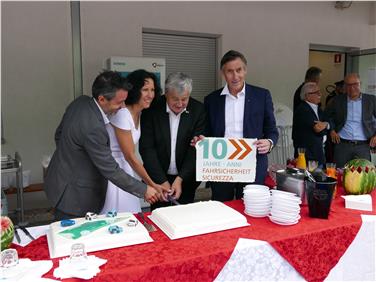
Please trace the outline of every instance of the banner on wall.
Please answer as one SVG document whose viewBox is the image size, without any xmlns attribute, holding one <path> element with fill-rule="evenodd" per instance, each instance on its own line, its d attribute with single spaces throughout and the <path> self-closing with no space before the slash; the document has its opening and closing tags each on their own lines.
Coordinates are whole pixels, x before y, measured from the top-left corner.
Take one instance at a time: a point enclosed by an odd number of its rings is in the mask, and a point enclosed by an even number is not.
<svg viewBox="0 0 376 282">
<path fill-rule="evenodd" d="M 117 71 L 121 73 L 121 75 L 125 77 L 131 72 L 138 69 L 143 69 L 147 71 L 151 72 L 155 74 L 163 91 L 164 91 L 165 76 L 166 70 L 166 63 L 164 58 L 157 58 L 135 57 L 122 57 L 112 56 L 106 60 L 106 68 L 109 70 Z"/>
<path fill-rule="evenodd" d="M 206 137 L 196 144 L 196 177 L 197 181 L 228 182 L 254 182 L 256 173 L 256 158 L 257 148 L 253 143 L 258 139 L 247 139 L 243 138 L 239 139 L 235 138 L 206 138 Z"/>
</svg>

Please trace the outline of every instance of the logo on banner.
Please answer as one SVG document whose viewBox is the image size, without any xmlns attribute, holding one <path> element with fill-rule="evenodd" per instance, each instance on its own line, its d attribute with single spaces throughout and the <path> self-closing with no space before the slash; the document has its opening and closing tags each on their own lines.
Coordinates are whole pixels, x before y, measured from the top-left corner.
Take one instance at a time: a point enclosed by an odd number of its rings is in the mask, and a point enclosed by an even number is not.
<svg viewBox="0 0 376 282">
<path fill-rule="evenodd" d="M 197 181 L 239 182 L 253 182 L 255 178 L 256 158 L 257 149 L 253 144 L 256 139 L 215 138 L 205 138 L 196 144 L 196 175 Z"/>
</svg>

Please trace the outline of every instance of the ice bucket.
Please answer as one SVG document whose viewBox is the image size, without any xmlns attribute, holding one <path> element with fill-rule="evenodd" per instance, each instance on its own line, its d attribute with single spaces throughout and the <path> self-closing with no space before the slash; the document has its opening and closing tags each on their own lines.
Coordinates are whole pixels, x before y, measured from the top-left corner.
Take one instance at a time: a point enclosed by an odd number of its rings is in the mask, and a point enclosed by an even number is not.
<svg viewBox="0 0 376 282">
<path fill-rule="evenodd" d="M 337 183 L 336 179 L 328 177 L 323 181 L 312 182 L 310 181 L 306 181 L 307 193 L 307 197 L 309 212 L 310 217 L 327 219 L 329 215 L 330 208 L 336 183 Z"/>
<path fill-rule="evenodd" d="M 280 170 L 276 171 L 276 173 L 277 189 L 280 190 L 290 192 L 297 194 L 300 198 L 301 198 L 303 206 L 307 204 L 305 188 L 305 177 L 304 172 L 301 171 L 297 169 L 289 169 L 289 168 L 285 170 Z"/>
</svg>

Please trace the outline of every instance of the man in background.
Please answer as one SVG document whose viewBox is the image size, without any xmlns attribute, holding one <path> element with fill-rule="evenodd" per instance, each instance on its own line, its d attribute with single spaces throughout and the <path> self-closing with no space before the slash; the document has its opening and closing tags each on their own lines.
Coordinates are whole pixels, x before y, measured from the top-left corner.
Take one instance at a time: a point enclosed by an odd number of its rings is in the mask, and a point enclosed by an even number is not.
<svg viewBox="0 0 376 282">
<path fill-rule="evenodd" d="M 109 144 L 109 137 L 105 126 L 109 123 L 107 115 L 115 114 L 123 105 L 128 93 L 129 85 L 125 79 L 121 77 L 119 73 L 111 71 L 106 71 L 97 76 L 92 87 L 92 97 L 83 95 L 74 100 L 67 108 L 62 120 L 55 133 L 56 149 L 47 170 L 44 186 L 45 191 L 55 210 L 55 219 L 60 220 L 65 218 L 82 217 L 88 212 L 99 213 L 103 206 L 106 194 L 108 179 L 124 190 L 140 198 L 144 197 L 146 201 L 153 203 L 163 198 L 162 190 L 148 186 L 125 173 L 119 166 L 112 156 Z"/>
<path fill-rule="evenodd" d="M 308 82 L 303 85 L 301 92 L 301 98 L 303 102 L 299 104 L 295 111 L 294 115 L 292 132 L 295 152 L 293 153 L 297 158 L 298 154 L 297 148 L 305 148 L 305 156 L 307 160 L 316 160 L 320 165 L 324 165 L 325 163 L 324 145 L 326 140 L 326 135 L 330 126 L 329 125 L 328 120 L 318 105 L 321 99 L 321 94 L 319 86 L 313 82 Z"/>
<path fill-rule="evenodd" d="M 304 82 L 296 89 L 293 100 L 293 112 L 295 112 L 295 110 L 297 107 L 302 101 L 300 96 L 302 87 L 303 87 L 304 83 L 311 82 L 315 82 L 318 86 L 320 81 L 322 70 L 319 68 L 314 66 L 312 67 L 311 67 L 306 71 L 305 78 Z"/>
<path fill-rule="evenodd" d="M 278 139 L 278 132 L 276 125 L 272 100 L 270 92 L 266 89 L 246 84 L 245 79 L 247 72 L 247 61 L 243 54 L 237 51 L 230 50 L 222 57 L 220 65 L 222 75 L 226 82 L 225 87 L 217 90 L 205 97 L 204 103 L 208 120 L 205 135 L 209 137 L 252 138 L 258 138 L 255 144 L 257 148 L 257 155 L 256 176 L 255 183 L 264 184 L 268 166 L 267 153 L 269 153 Z M 225 201 L 232 200 L 235 196 L 239 200 L 242 196 L 244 183 L 211 182 L 212 200 Z"/>
<path fill-rule="evenodd" d="M 342 80 L 334 83 L 335 85 L 335 89 L 326 97 L 326 101 L 325 105 L 326 107 L 328 106 L 330 101 L 332 101 L 332 100 L 335 96 L 340 95 L 345 93 L 344 82 L 344 80 Z"/>
<path fill-rule="evenodd" d="M 342 167 L 350 160 L 356 158 L 362 158 L 370 160 L 370 147 L 376 147 L 376 96 L 363 93 L 360 90 L 360 78 L 358 74 L 354 73 L 347 75 L 344 80 L 346 95 L 337 95 L 329 105 L 326 111 L 334 127 L 330 130 L 330 136 L 332 141 L 335 145 L 334 152 L 334 161 L 338 167 Z"/>
</svg>

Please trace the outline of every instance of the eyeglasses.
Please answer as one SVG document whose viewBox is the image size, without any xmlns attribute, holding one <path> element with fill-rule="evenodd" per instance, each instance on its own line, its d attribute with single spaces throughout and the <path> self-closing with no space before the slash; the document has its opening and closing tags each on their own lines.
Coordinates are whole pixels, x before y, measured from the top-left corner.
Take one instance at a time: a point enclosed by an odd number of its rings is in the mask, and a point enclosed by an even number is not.
<svg viewBox="0 0 376 282">
<path fill-rule="evenodd" d="M 353 83 L 348 83 L 350 84 L 346 83 L 346 85 L 345 83 L 346 87 L 358 87 L 360 84 L 360 82 L 357 82 Z"/>
<path fill-rule="evenodd" d="M 320 90 L 318 90 L 314 92 L 308 92 L 307 94 L 311 95 L 312 94 L 320 95 L 321 94 Z"/>
</svg>

